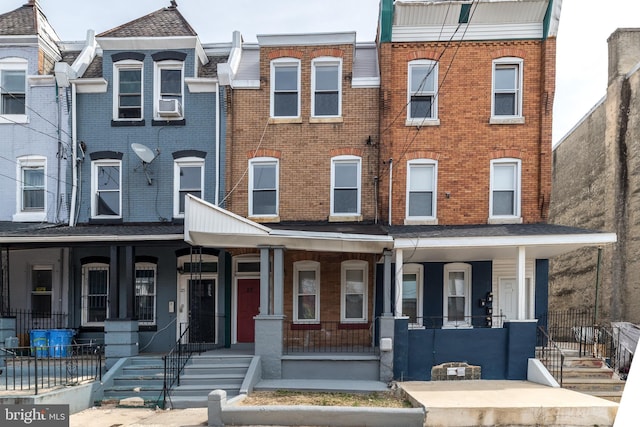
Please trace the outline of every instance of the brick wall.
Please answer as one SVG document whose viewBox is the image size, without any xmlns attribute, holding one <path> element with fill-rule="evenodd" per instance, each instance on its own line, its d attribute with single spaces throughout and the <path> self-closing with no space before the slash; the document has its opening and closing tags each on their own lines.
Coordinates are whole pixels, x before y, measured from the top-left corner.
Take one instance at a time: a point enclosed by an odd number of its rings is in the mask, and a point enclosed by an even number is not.
<svg viewBox="0 0 640 427">
<path fill-rule="evenodd" d="M 489 214 L 490 160 L 504 156 L 519 158 L 522 163 L 521 187 L 522 191 L 521 215 L 525 224 L 545 221 L 549 201 L 550 185 L 551 121 L 555 68 L 555 38 L 544 41 L 465 42 L 448 45 L 444 43 L 386 43 L 381 45 L 381 99 L 382 107 L 381 138 L 380 191 L 383 218 L 387 216 L 389 185 L 389 159 L 393 159 L 393 224 L 401 224 L 405 217 L 406 165 L 408 160 L 427 157 L 438 161 L 437 194 L 437 215 L 439 224 L 486 224 Z M 523 59 L 523 108 L 524 124 L 490 124 L 492 87 L 492 60 L 502 57 L 515 57 Z M 407 86 L 408 62 L 415 59 L 439 60 L 438 126 L 406 126 Z"/>
</svg>

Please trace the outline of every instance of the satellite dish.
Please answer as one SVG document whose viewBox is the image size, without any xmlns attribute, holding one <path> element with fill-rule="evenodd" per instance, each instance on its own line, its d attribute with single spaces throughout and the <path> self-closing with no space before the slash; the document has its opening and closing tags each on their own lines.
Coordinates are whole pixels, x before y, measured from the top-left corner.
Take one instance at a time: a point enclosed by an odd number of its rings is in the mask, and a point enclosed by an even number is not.
<svg viewBox="0 0 640 427">
<path fill-rule="evenodd" d="M 148 147 L 142 144 L 136 143 L 132 143 L 131 147 L 134 152 L 142 161 L 143 170 L 147 179 L 149 185 L 152 185 L 152 181 L 147 170 L 147 166 L 154 161 L 157 156 L 157 154 L 152 150 Z M 159 150 L 157 153 L 159 154 Z"/>
<path fill-rule="evenodd" d="M 151 163 L 155 159 L 156 155 L 151 149 L 146 146 L 142 144 L 136 143 L 131 143 L 131 147 L 137 156 L 145 163 Z"/>
</svg>

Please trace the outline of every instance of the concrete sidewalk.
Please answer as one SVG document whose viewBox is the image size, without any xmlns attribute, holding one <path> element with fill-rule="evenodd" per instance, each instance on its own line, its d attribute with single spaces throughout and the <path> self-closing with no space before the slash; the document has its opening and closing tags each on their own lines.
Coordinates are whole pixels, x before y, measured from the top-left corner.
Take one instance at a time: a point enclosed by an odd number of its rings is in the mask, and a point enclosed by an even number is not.
<svg viewBox="0 0 640 427">
<path fill-rule="evenodd" d="M 108 427 L 119 426 L 126 427 L 149 426 L 167 426 L 176 427 L 207 426 L 208 422 L 207 413 L 207 408 L 196 408 L 168 410 L 141 408 L 127 408 L 93 407 L 77 413 L 70 416 L 70 427 Z"/>
</svg>

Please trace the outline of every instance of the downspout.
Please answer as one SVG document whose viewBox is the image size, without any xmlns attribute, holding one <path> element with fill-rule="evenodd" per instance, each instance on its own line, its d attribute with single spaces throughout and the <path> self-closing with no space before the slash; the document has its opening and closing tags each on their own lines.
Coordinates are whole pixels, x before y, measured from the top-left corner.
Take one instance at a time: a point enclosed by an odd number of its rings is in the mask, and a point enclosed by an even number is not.
<svg viewBox="0 0 640 427">
<path fill-rule="evenodd" d="M 57 116 L 57 140 L 58 144 L 57 167 L 56 199 L 55 204 L 56 204 L 55 211 L 55 222 L 58 223 L 60 222 L 60 207 L 62 202 L 61 195 L 61 168 L 63 155 L 62 154 L 63 148 L 62 144 L 61 127 L 62 118 L 60 100 L 60 89 L 57 82 L 55 86 L 56 94 Z"/>
<path fill-rule="evenodd" d="M 392 200 L 393 178 L 393 159 L 389 159 L 389 190 L 388 211 L 388 225 L 391 226 L 392 224 Z"/>
<path fill-rule="evenodd" d="M 598 325 L 598 316 L 599 290 L 601 279 L 601 269 L 602 251 L 602 247 L 599 247 L 597 256 L 596 277 L 595 295 L 594 312 L 594 325 Z"/>
<path fill-rule="evenodd" d="M 76 98 L 76 83 L 72 82 L 71 84 L 72 94 L 71 112 L 72 118 L 72 187 L 71 202 L 69 216 L 69 226 L 74 227 L 76 223 L 76 214 L 77 192 L 78 177 L 77 152 L 77 128 L 76 105 L 77 105 Z"/>
<path fill-rule="evenodd" d="M 222 133 L 220 127 L 220 84 L 216 83 L 216 105 L 215 110 L 216 118 L 215 116 L 216 136 L 215 148 L 216 168 L 215 190 L 214 203 L 217 206 L 219 206 L 220 172 L 220 168 L 222 163 L 220 159 L 220 141 Z"/>
</svg>

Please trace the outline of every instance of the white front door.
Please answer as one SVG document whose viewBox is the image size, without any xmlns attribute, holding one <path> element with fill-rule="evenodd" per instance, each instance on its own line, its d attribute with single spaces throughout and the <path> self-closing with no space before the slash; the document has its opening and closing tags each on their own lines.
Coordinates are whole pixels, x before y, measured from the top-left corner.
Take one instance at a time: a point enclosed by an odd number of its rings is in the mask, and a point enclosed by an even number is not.
<svg viewBox="0 0 640 427">
<path fill-rule="evenodd" d="M 499 278 L 499 314 L 504 315 L 505 316 L 503 320 L 517 320 L 518 302 L 518 292 L 516 280 L 511 278 Z"/>
</svg>

